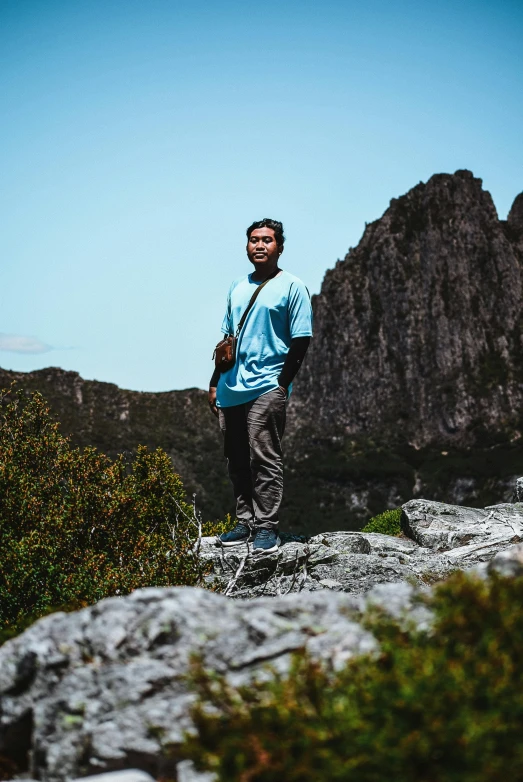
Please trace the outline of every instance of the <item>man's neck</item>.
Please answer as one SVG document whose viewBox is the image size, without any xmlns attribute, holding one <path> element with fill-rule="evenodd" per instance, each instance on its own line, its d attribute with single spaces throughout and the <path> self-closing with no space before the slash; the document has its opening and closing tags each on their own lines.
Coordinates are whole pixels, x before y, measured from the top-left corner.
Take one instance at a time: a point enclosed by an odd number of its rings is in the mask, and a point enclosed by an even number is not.
<svg viewBox="0 0 523 782">
<path fill-rule="evenodd" d="M 273 275 L 275 276 L 279 270 L 277 265 L 270 268 L 264 266 L 258 267 L 255 263 L 255 271 L 251 275 L 252 280 L 256 282 L 263 282 Z"/>
</svg>

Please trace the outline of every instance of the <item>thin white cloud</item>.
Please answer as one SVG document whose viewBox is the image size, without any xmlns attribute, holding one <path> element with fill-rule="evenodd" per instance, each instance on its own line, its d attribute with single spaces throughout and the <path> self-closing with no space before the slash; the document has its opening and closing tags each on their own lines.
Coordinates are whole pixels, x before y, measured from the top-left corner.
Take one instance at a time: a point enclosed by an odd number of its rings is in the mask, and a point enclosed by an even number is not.
<svg viewBox="0 0 523 782">
<path fill-rule="evenodd" d="M 0 333 L 0 351 L 12 352 L 24 354 L 39 354 L 48 352 L 55 349 L 51 346 L 46 344 L 37 338 L 20 335 Z"/>
</svg>

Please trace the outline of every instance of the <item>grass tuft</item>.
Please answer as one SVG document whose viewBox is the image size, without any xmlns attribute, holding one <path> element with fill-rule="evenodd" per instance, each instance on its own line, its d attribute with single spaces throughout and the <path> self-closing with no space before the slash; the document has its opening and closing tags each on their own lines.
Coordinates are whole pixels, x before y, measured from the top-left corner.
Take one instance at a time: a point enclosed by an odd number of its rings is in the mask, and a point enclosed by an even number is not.
<svg viewBox="0 0 523 782">
<path fill-rule="evenodd" d="M 388 534 L 386 535 L 398 536 L 401 532 L 400 522 L 401 516 L 401 508 L 390 510 L 388 510 L 370 519 L 361 532 Z"/>
</svg>

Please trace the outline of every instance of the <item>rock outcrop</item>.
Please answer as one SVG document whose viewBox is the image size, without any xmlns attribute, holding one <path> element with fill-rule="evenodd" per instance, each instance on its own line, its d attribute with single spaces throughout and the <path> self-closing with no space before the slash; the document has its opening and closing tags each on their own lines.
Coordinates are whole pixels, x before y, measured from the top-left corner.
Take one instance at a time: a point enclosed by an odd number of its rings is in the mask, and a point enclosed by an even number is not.
<svg viewBox="0 0 523 782">
<path fill-rule="evenodd" d="M 232 600 L 222 594 L 195 588 L 142 589 L 122 598 L 114 597 L 72 614 L 58 613 L 42 619 L 0 649 L 0 754 L 17 764 L 19 770 L 50 782 L 60 782 L 80 776 L 133 767 L 157 776 L 175 778 L 174 762 L 168 749 L 178 744 L 191 725 L 189 711 L 193 696 L 187 682 L 192 656 L 198 655 L 206 668 L 227 675 L 233 684 L 248 683 L 253 677 L 269 675 L 267 665 L 282 672 L 288 669 L 292 653 L 302 649 L 334 670 L 352 656 L 377 650 L 376 640 L 359 621 L 371 605 L 399 619 L 407 619 L 421 628 L 430 626 L 431 614 L 416 596 L 452 570 L 473 567 L 480 577 L 491 571 L 511 576 L 523 574 L 523 504 L 493 506 L 480 511 L 420 500 L 407 503 L 403 509 L 402 528 L 411 538 L 373 534 L 339 533 L 317 535 L 307 543 L 287 542 L 278 555 L 248 556 L 242 564 L 242 551 L 221 553 L 210 539 L 203 542 L 202 555 L 212 563 L 214 585 L 229 588 L 230 597 L 244 598 L 262 594 L 271 596 Z M 198 780 L 187 764 L 179 768 L 181 780 Z"/>
<path fill-rule="evenodd" d="M 212 564 L 212 573 L 208 578 L 209 584 L 217 585 L 231 597 L 244 598 L 266 595 L 276 596 L 292 592 L 314 592 L 327 589 L 363 595 L 379 583 L 397 583 L 407 581 L 420 587 L 441 579 L 456 569 L 467 569 L 490 560 L 494 555 L 523 540 L 523 503 L 503 504 L 477 509 L 424 500 L 412 500 L 402 506 L 402 537 L 396 537 L 375 533 L 341 532 L 321 533 L 304 542 L 286 542 L 277 553 L 253 555 L 249 543 L 229 549 L 217 548 L 214 537 L 202 540 L 201 556 Z"/>
</svg>

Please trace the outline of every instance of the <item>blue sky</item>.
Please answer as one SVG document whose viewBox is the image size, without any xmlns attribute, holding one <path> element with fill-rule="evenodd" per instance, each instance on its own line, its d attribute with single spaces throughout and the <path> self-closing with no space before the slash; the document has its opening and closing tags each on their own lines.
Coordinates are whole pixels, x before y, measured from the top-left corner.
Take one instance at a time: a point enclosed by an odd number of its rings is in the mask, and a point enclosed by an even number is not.
<svg viewBox="0 0 523 782">
<path fill-rule="evenodd" d="M 520 1 L 362 2 L 194 2 L 159 0 L 0 0 L 0 367 L 26 371 L 52 365 L 79 371 L 84 377 L 113 382 L 127 388 L 156 391 L 207 385 L 230 280 L 251 270 L 245 255 L 245 227 L 266 215 L 283 221 L 288 239 L 281 266 L 304 279 L 312 294 L 319 291 L 324 273 L 360 239 L 366 222 L 379 218 L 390 201 L 433 174 L 467 167 L 485 182 L 503 219 L 523 184 L 523 5 Z"/>
</svg>

